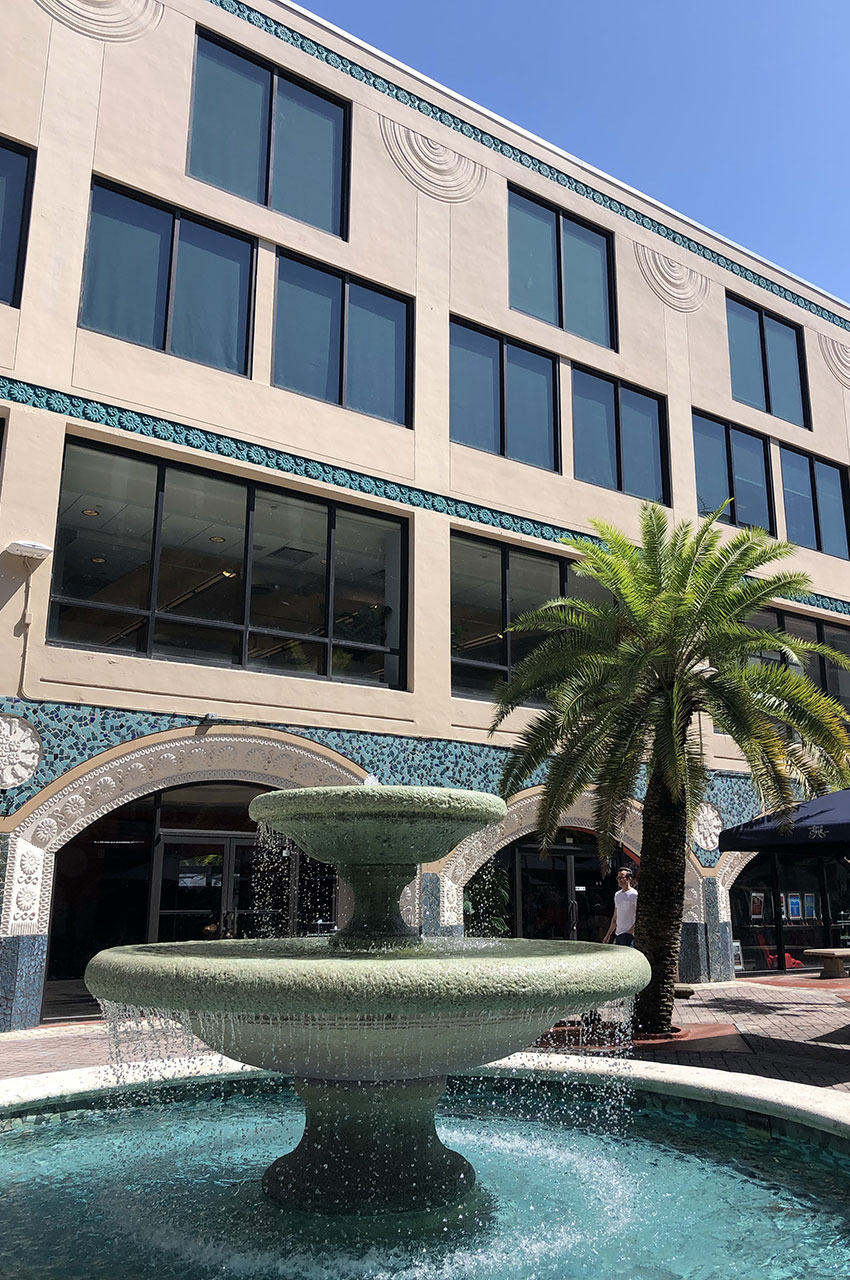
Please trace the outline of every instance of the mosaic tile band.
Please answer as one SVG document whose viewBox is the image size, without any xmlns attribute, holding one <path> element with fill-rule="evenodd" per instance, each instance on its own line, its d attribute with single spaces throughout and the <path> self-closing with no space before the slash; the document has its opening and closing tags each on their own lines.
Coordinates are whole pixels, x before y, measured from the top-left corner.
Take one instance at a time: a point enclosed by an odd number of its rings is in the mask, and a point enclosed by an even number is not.
<svg viewBox="0 0 850 1280">
<path fill-rule="evenodd" d="M 187 426 L 178 422 L 134 411 L 0 375 L 0 399 L 57 414 L 67 418 L 104 425 L 134 435 L 161 440 L 212 455 L 259 466 L 279 474 L 288 474 L 331 485 L 342 489 L 465 520 L 496 530 L 518 533 L 552 544 L 567 535 L 585 536 L 558 524 L 550 524 L 371 475 L 321 462 L 290 452 L 259 445 L 214 431 Z M 850 616 L 850 601 L 810 592 L 793 598 L 803 604 Z"/>
<path fill-rule="evenodd" d="M 74 767 L 86 763 L 105 750 L 156 733 L 199 725 L 199 717 L 50 702 L 30 702 L 17 698 L 0 699 L 0 713 L 23 717 L 38 733 L 44 748 L 39 767 L 29 780 L 0 794 L 0 815 L 9 816 Z M 485 744 L 348 730 L 281 724 L 263 726 L 327 746 L 373 775 L 386 785 L 410 783 L 464 788 L 497 792 L 507 748 Z M 712 772 L 706 800 L 717 807 L 725 826 L 745 821 L 759 811 L 756 794 L 747 774 L 720 771 Z M 717 864 L 719 851 L 693 846 L 700 864 L 708 868 Z M 216 721 L 217 728 L 248 721 Z M 532 786 L 543 782 L 542 772 L 532 778 Z M 638 789 L 638 800 L 643 790 L 643 783 Z"/>
<path fill-rule="evenodd" d="M 663 239 L 798 307 L 846 331 L 850 331 L 850 321 L 712 249 L 561 170 L 469 123 L 335 52 L 238 0 L 208 0 L 215 6 L 400 103 L 501 155 L 530 171 L 657 235 Z"/>
</svg>

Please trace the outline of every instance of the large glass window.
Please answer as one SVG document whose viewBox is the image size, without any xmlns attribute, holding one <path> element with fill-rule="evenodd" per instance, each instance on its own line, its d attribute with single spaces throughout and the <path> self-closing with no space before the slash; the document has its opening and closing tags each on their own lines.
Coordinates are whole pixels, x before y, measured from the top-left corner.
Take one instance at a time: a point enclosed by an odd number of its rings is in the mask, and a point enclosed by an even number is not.
<svg viewBox="0 0 850 1280">
<path fill-rule="evenodd" d="M 574 465 L 576 479 L 661 503 L 668 502 L 666 440 L 662 402 L 658 397 L 608 378 L 575 368 L 572 374 Z"/>
<path fill-rule="evenodd" d="M 770 629 L 779 628 L 806 640 L 825 644 L 850 657 L 850 628 L 821 621 L 781 610 L 768 609 L 761 611 L 751 619 L 753 625 Z M 850 674 L 820 655 L 814 654 L 809 657 L 805 670 L 817 686 L 841 702 L 850 713 Z M 759 660 L 763 662 L 773 662 L 795 666 L 779 650 L 762 652 Z"/>
<path fill-rule="evenodd" d="M 403 687 L 404 677 L 406 526 L 401 521 L 144 458 L 71 442 L 66 449 L 60 500 L 49 631 L 52 642 L 172 659 Z"/>
<path fill-rule="evenodd" d="M 15 306 L 19 305 L 26 246 L 29 212 L 29 194 L 35 158 L 30 150 L 2 140 L 0 144 L 0 302 Z"/>
<path fill-rule="evenodd" d="M 249 327 L 254 253 L 253 241 L 118 190 L 96 183 L 93 188 L 80 321 L 81 326 L 231 372 L 247 374 L 249 359 Z"/>
<path fill-rule="evenodd" d="M 540 638 L 533 633 L 512 633 L 508 629 L 512 621 L 549 600 L 567 594 L 568 561 L 561 558 L 533 552 L 524 552 L 481 539 L 458 534 L 451 537 L 451 623 L 452 691 L 455 696 L 490 698 L 497 680 L 508 678 L 512 665 L 527 655 Z"/>
<path fill-rule="evenodd" d="M 346 105 L 209 36 L 198 34 L 189 154 L 189 174 L 339 236 L 344 235 L 347 134 Z"/>
<path fill-rule="evenodd" d="M 457 321 L 451 321 L 450 433 L 453 441 L 552 470 L 559 465 L 556 428 L 556 367 L 554 358 Z"/>
<path fill-rule="evenodd" d="M 511 189 L 509 193 L 509 251 L 510 307 L 561 327 L 572 333 L 607 347 L 615 346 L 613 307 L 613 242 L 608 234 Z"/>
<path fill-rule="evenodd" d="M 719 517 L 721 521 L 741 526 L 759 527 L 774 533 L 770 495 L 771 489 L 768 441 L 760 437 L 699 413 L 693 413 L 694 446 L 698 508 L 700 516 L 711 514 L 730 498 L 730 503 Z"/>
<path fill-rule="evenodd" d="M 803 427 L 808 425 L 802 332 L 798 327 L 783 321 L 759 308 L 727 295 L 727 320 L 732 390 L 734 399 Z"/>
<path fill-rule="evenodd" d="M 788 539 L 798 544 L 842 558 L 848 558 L 848 478 L 844 468 L 784 447 L 781 451 L 783 489 Z"/>
<path fill-rule="evenodd" d="M 411 337 L 410 304 L 408 300 L 281 253 L 278 262 L 274 384 L 406 426 L 410 418 L 410 355 Z"/>
</svg>

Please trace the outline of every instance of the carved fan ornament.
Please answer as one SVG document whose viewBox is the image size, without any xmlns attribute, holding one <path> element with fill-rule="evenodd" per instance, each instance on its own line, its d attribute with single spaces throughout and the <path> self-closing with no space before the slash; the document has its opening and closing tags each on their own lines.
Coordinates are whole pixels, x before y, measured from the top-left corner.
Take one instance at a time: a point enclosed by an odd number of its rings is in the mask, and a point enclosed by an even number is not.
<svg viewBox="0 0 850 1280">
<path fill-rule="evenodd" d="M 457 203 L 471 200 L 481 191 L 486 178 L 486 169 L 481 165 L 447 147 L 441 143 L 418 133 L 383 116 L 379 116 L 381 132 L 386 149 L 398 169 L 413 185 L 426 194 L 444 202 Z"/>
<path fill-rule="evenodd" d="M 706 277 L 681 263 L 635 241 L 634 250 L 638 266 L 648 285 L 667 305 L 684 312 L 696 311 L 702 306 L 708 296 L 710 283 Z"/>
<path fill-rule="evenodd" d="M 162 17 L 164 5 L 159 0 L 35 0 L 35 4 L 52 18 L 82 35 L 105 42 L 125 42 L 139 39 L 158 25 Z"/>
<path fill-rule="evenodd" d="M 826 364 L 835 378 L 846 387 L 850 389 L 850 348 L 827 335 L 819 333 L 818 338 L 820 347 Z"/>
</svg>

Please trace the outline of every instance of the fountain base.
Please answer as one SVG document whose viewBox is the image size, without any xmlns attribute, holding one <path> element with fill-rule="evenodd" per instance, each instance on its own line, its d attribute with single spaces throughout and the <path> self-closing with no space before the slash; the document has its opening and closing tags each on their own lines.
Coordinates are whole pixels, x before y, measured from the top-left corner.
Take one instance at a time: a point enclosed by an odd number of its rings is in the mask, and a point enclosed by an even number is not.
<svg viewBox="0 0 850 1280">
<path fill-rule="evenodd" d="M 435 1130 L 435 1108 L 446 1086 L 444 1077 L 375 1083 L 336 1081 L 296 1080 L 293 1084 L 306 1109 L 305 1131 L 297 1147 L 267 1168 L 262 1183 L 265 1194 L 288 1209 L 328 1214 L 365 1215 L 460 1207 L 474 1190 L 475 1172 L 465 1157 L 443 1145 Z"/>
</svg>

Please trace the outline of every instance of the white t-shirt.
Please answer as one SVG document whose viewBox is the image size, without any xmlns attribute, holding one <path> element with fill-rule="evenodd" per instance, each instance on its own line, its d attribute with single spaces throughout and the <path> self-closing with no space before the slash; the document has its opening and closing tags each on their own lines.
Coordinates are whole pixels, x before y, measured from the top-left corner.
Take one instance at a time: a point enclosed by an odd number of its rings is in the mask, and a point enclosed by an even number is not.
<svg viewBox="0 0 850 1280">
<path fill-rule="evenodd" d="M 614 896 L 616 919 L 615 934 L 634 933 L 638 894 L 634 886 L 624 890 L 618 890 Z"/>
</svg>

